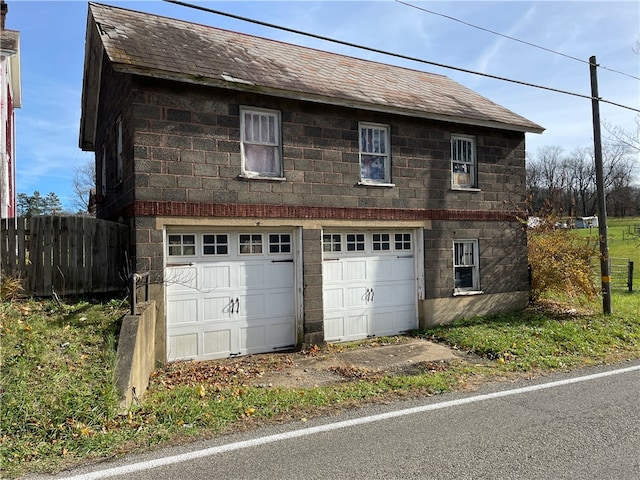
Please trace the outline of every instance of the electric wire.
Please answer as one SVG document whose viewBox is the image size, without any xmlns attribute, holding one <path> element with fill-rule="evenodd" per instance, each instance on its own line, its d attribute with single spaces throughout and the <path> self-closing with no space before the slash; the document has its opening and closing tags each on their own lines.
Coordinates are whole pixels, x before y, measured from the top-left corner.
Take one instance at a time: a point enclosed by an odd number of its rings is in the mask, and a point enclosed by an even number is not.
<svg viewBox="0 0 640 480">
<path fill-rule="evenodd" d="M 464 21 L 455 17 L 440 13 L 400 0 L 394 0 L 395 2 L 427 13 L 445 18 L 479 30 L 487 32 L 535 48 L 551 53 L 565 57 L 569 59 L 589 65 L 589 61 L 582 59 L 554 50 L 532 43 L 483 27 Z M 640 77 L 635 76 L 624 72 L 598 65 L 600 69 L 616 73 L 638 80 L 640 80 Z"/>
<path fill-rule="evenodd" d="M 540 85 L 481 72 L 431 61 L 361 45 L 316 34 L 274 24 L 198 5 L 192 4 L 178 0 L 163 0 L 165 2 L 243 21 L 300 35 L 367 51 L 406 60 L 461 72 L 525 86 L 544 90 L 576 97 L 591 100 L 597 100 L 601 102 L 640 113 L 640 109 L 635 108 L 620 104 L 601 98 L 595 98 L 589 95 L 577 93 L 546 86 Z"/>
</svg>

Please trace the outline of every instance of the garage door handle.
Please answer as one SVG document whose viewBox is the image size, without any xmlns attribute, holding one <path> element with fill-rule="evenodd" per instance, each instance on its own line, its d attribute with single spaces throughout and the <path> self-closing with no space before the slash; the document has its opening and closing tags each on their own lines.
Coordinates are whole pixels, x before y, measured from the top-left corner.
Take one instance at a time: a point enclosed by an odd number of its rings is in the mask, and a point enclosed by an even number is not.
<svg viewBox="0 0 640 480">
<path fill-rule="evenodd" d="M 240 299 L 236 298 L 234 303 L 235 305 L 235 313 L 239 313 L 239 300 Z M 233 308 L 232 306 L 232 313 L 234 313 Z"/>
<path fill-rule="evenodd" d="M 372 302 L 374 301 L 375 293 L 373 288 L 371 288 L 370 291 L 370 299 L 368 299 Z"/>
</svg>

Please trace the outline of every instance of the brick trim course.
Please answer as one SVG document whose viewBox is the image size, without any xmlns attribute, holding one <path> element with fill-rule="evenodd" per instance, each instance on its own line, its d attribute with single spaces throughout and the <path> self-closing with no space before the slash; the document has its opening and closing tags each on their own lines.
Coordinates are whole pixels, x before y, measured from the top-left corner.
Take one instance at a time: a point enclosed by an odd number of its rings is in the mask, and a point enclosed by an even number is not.
<svg viewBox="0 0 640 480">
<path fill-rule="evenodd" d="M 466 220 L 493 221 L 506 221 L 515 220 L 518 216 L 518 212 L 506 211 L 410 209 L 392 208 L 353 208 L 246 204 L 218 204 L 187 202 L 170 202 L 136 201 L 125 209 L 124 216 L 147 217 L 163 216 L 192 217 L 241 217 L 327 219 L 364 220 Z"/>
</svg>

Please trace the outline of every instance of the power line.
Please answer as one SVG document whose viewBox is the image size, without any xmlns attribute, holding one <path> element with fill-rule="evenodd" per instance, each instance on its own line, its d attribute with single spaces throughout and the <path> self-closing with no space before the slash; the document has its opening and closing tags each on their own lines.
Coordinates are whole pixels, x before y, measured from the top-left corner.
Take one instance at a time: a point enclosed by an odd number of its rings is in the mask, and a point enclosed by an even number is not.
<svg viewBox="0 0 640 480">
<path fill-rule="evenodd" d="M 464 21 L 455 17 L 440 13 L 400 0 L 394 0 L 395 2 L 427 13 L 445 18 L 479 30 L 487 32 L 517 42 L 545 51 L 568 58 L 575 61 L 589 65 L 588 61 L 560 52 L 532 43 L 483 27 Z M 640 78 L 627 73 L 599 65 L 599 68 L 605 70 L 627 76 L 640 81 Z"/>
<path fill-rule="evenodd" d="M 165 2 L 187 7 L 259 25 L 313 38 L 371 52 L 438 67 L 475 75 L 544 90 L 586 99 L 593 100 L 591 96 L 540 85 L 490 74 L 475 71 L 459 67 L 452 66 L 405 55 L 386 51 L 349 42 L 319 35 L 290 28 L 221 11 L 197 5 L 191 4 L 178 0 L 164 0 Z M 609 104 L 640 113 L 640 109 L 634 108 L 599 98 L 600 102 Z"/>
</svg>

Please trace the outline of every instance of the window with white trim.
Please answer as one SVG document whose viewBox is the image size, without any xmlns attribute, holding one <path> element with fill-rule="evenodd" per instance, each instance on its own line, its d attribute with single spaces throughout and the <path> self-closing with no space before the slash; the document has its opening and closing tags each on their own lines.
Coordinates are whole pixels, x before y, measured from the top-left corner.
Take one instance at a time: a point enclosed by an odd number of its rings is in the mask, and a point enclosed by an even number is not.
<svg viewBox="0 0 640 480">
<path fill-rule="evenodd" d="M 323 234 L 323 252 L 341 252 L 342 248 L 341 235 L 339 234 Z"/>
<path fill-rule="evenodd" d="M 238 250 L 241 255 L 259 254 L 263 254 L 263 239 L 261 234 L 239 234 L 239 246 Z"/>
<path fill-rule="evenodd" d="M 122 118 L 118 117 L 116 121 L 116 174 L 117 172 L 116 182 L 119 183 L 123 181 L 124 158 L 123 135 L 123 131 Z"/>
<path fill-rule="evenodd" d="M 451 158 L 452 180 L 452 187 L 457 188 L 476 188 L 476 152 L 475 138 L 471 136 L 459 135 L 451 135 Z"/>
<path fill-rule="evenodd" d="M 479 265 L 478 240 L 456 240 L 454 243 L 454 293 L 480 292 L 479 277 Z"/>
<path fill-rule="evenodd" d="M 291 253 L 292 249 L 292 242 L 290 234 L 269 234 L 269 253 Z"/>
<path fill-rule="evenodd" d="M 346 248 L 348 252 L 365 251 L 365 234 L 346 234 Z"/>
<path fill-rule="evenodd" d="M 229 242 L 227 234 L 203 234 L 202 239 L 203 244 L 202 247 L 202 251 L 203 255 L 228 255 L 229 251 Z"/>
<path fill-rule="evenodd" d="M 168 237 L 168 256 L 194 256 L 196 253 L 196 236 L 193 234 L 170 234 Z"/>
<path fill-rule="evenodd" d="M 360 169 L 361 182 L 368 184 L 390 184 L 391 181 L 389 133 L 389 126 L 369 123 L 359 123 L 359 147 Z"/>
<path fill-rule="evenodd" d="M 279 178 L 283 176 L 281 160 L 280 131 L 280 112 L 271 110 L 253 109 L 242 107 L 240 111 L 241 121 L 241 138 L 242 174 L 249 177 L 264 177 Z"/>
</svg>

